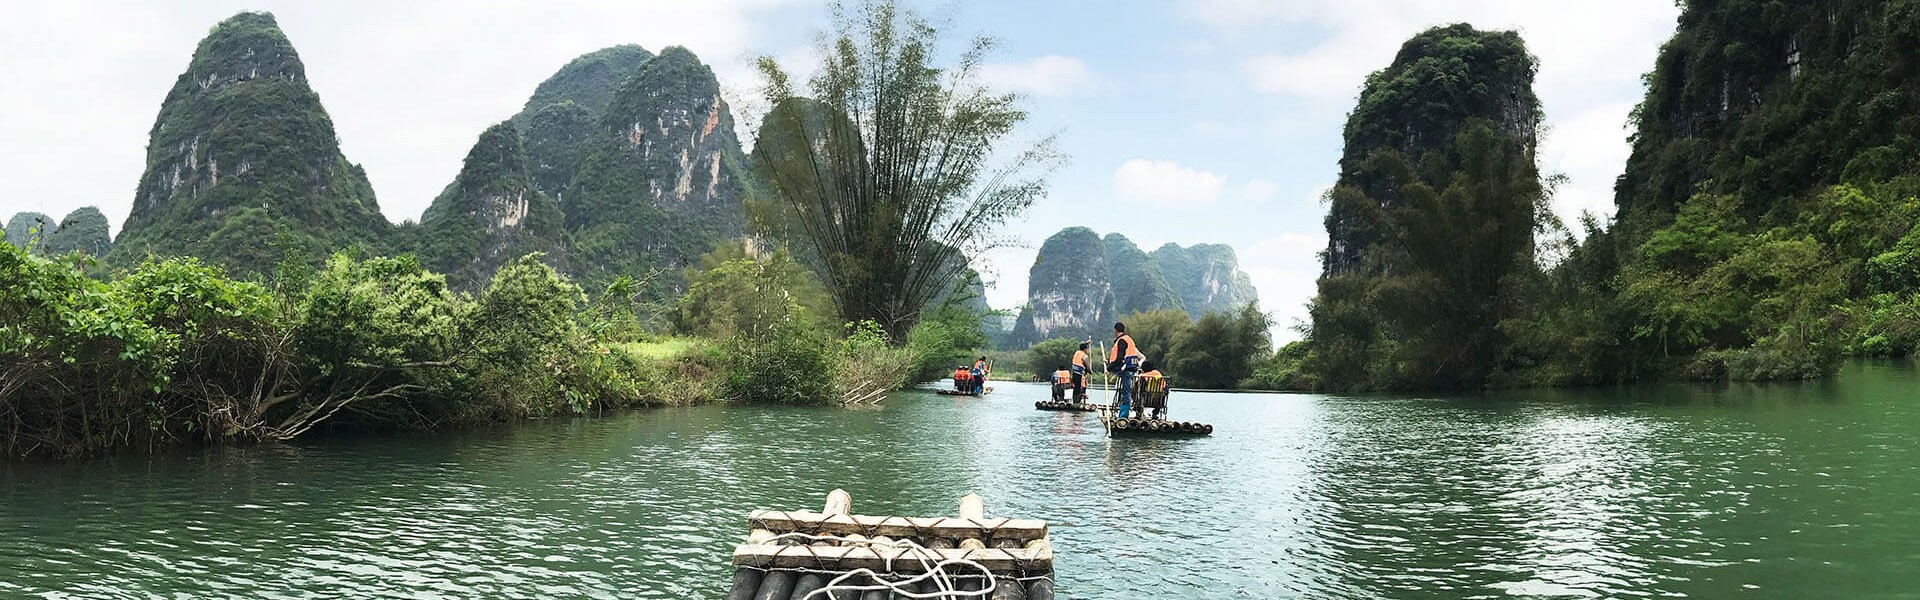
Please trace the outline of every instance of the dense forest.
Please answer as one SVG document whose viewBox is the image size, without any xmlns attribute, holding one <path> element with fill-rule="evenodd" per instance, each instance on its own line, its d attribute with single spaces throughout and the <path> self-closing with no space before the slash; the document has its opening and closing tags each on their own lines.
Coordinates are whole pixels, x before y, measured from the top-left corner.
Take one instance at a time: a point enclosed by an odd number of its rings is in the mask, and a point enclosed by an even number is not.
<svg viewBox="0 0 1920 600">
<path fill-rule="evenodd" d="M 1479 32 L 1463 25 L 1435 28 L 1407 42 L 1393 65 L 1371 77 L 1349 121 L 1341 184 L 1331 194 L 1330 246 L 1307 340 L 1281 351 L 1274 368 L 1294 387 L 1325 389 L 1401 389 L 1610 383 L 1662 377 L 1698 379 L 1797 379 L 1828 375 L 1845 356 L 1908 355 L 1920 344 L 1920 234 L 1912 226 L 1920 212 L 1915 140 L 1920 134 L 1920 2 L 1831 0 L 1799 3 L 1749 1 L 1683 2 L 1679 26 L 1647 77 L 1647 96 L 1633 113 L 1632 155 L 1616 187 L 1617 213 L 1610 219 L 1588 218 L 1575 236 L 1541 209 L 1553 182 L 1537 173 L 1532 148 L 1538 116 L 1531 100 L 1532 61 L 1516 34 Z"/>
</svg>

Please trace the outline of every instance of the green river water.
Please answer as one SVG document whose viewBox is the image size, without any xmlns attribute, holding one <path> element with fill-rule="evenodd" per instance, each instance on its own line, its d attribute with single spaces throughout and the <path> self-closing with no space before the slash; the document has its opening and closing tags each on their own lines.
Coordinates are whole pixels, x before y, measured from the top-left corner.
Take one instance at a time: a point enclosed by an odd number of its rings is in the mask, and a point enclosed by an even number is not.
<svg viewBox="0 0 1920 600">
<path fill-rule="evenodd" d="M 1584 391 L 1530 391 L 1461 398 L 1176 393 L 1173 416 L 1217 425 L 1209 439 L 1107 439 L 1092 416 L 1034 411 L 1044 387 L 1002 383 L 986 399 L 955 399 L 907 391 L 875 411 L 721 406 L 650 411 L 454 434 L 319 439 L 305 443 L 72 462 L 0 465 L 0 597 L 576 597 L 717 598 L 725 592 L 731 548 L 745 537 L 744 515 L 756 508 L 817 509 L 829 488 L 844 487 L 859 514 L 950 515 L 963 493 L 985 496 L 990 513 L 1050 520 L 1063 598 L 1511 598 L 1515 597 L 1920 598 L 1920 377 L 1908 366 L 1861 364 L 1832 380 L 1803 384 L 1711 386 L 1667 385 Z"/>
</svg>

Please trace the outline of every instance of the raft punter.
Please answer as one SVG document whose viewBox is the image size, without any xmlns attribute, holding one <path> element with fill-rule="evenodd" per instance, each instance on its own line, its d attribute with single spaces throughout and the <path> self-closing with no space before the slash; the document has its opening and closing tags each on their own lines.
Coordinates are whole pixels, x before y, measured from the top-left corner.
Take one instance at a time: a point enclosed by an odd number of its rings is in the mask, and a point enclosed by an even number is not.
<svg viewBox="0 0 1920 600">
<path fill-rule="evenodd" d="M 1118 376 L 1117 386 L 1118 396 L 1114 418 L 1126 418 L 1131 408 L 1133 380 L 1145 358 L 1128 334 L 1124 323 L 1116 322 L 1114 326 L 1115 337 L 1113 346 L 1109 349 L 1107 369 Z"/>
<path fill-rule="evenodd" d="M 1085 403 L 1087 398 L 1086 387 L 1086 376 L 1089 371 L 1089 351 L 1090 343 L 1082 341 L 1073 355 L 1070 367 L 1071 371 L 1071 386 L 1073 390 L 1073 398 L 1075 402 Z"/>
<path fill-rule="evenodd" d="M 984 382 L 989 371 L 986 357 L 982 354 L 974 364 L 971 372 L 974 382 L 974 395 L 983 395 L 984 391 Z"/>
</svg>

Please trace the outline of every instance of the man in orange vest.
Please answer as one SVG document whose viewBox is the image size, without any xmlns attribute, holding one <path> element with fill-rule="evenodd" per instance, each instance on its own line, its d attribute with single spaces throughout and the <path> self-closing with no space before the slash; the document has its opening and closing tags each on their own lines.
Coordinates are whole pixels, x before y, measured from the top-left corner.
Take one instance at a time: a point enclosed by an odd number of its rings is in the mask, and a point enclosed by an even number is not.
<svg viewBox="0 0 1920 600">
<path fill-rule="evenodd" d="M 1074 401 L 1079 402 L 1086 402 L 1086 387 L 1085 378 L 1089 370 L 1089 342 L 1081 342 L 1077 350 L 1072 357 L 1071 368 L 1071 386 L 1074 391 Z"/>
<path fill-rule="evenodd" d="M 1115 337 L 1114 344 L 1108 351 L 1108 370 L 1118 376 L 1118 396 L 1114 418 L 1127 418 L 1131 408 L 1133 379 L 1145 358 L 1127 332 L 1124 323 L 1116 322 L 1114 326 Z"/>
</svg>

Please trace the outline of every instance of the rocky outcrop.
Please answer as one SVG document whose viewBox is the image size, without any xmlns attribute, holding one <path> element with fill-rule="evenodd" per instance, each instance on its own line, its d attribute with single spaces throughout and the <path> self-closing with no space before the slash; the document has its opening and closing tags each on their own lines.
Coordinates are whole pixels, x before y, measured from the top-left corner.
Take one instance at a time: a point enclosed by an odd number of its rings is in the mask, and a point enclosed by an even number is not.
<svg viewBox="0 0 1920 600">
<path fill-rule="evenodd" d="M 1238 268 L 1236 252 L 1229 246 L 1214 244 L 1199 244 L 1185 248 L 1172 244 L 1166 244 L 1152 252 L 1151 257 L 1159 272 L 1165 274 L 1166 281 L 1181 303 L 1177 306 L 1153 306 L 1123 311 L 1123 314 L 1161 308 L 1184 308 L 1189 314 L 1197 317 L 1208 313 L 1234 311 L 1248 303 L 1257 301 L 1257 293 L 1248 274 Z"/>
<path fill-rule="evenodd" d="M 1368 160 L 1379 152 L 1395 152 L 1410 164 L 1417 164 L 1424 154 L 1446 146 L 1475 119 L 1491 122 L 1498 131 L 1520 138 L 1530 150 L 1536 144 L 1541 112 L 1532 85 L 1537 65 L 1516 31 L 1480 31 L 1464 23 L 1430 29 L 1406 41 L 1388 67 L 1370 76 L 1344 130 L 1345 143 L 1337 185 L 1351 188 L 1381 208 L 1393 208 L 1400 199 L 1387 174 L 1376 171 Z M 1368 261 L 1368 250 L 1383 236 L 1364 214 L 1373 208 L 1334 203 L 1326 220 L 1330 240 L 1323 261 L 1323 275 L 1330 276 L 1377 271 Z"/>
<path fill-rule="evenodd" d="M 21 212 L 13 215 L 7 222 L 5 227 L 6 241 L 18 247 L 25 248 L 31 240 L 47 235 L 56 225 L 52 218 L 44 213 L 32 212 Z"/>
<path fill-rule="evenodd" d="M 1248 275 L 1238 269 L 1236 253 L 1229 246 L 1204 244 L 1186 248 L 1170 243 L 1148 255 L 1123 236 L 1109 233 L 1104 239 L 1088 228 L 1076 227 L 1059 232 L 1044 242 L 1030 271 L 1027 306 L 1017 318 L 1007 345 L 1017 347 L 1056 337 L 1108 336 L 1112 323 L 1128 314 L 1158 310 L 1184 310 L 1196 317 L 1211 312 L 1230 311 L 1257 300 L 1257 293 Z"/>
<path fill-rule="evenodd" d="M 1632 151 L 1616 187 L 1617 220 L 1646 232 L 1672 215 L 1677 206 L 1700 191 L 1740 194 L 1752 216 L 1809 206 L 1798 199 L 1818 189 L 1838 183 L 1872 183 L 1920 172 L 1920 57 L 1920 3 L 1809 0 L 1753 6 L 1743 3 L 1683 1 L 1676 34 L 1663 46 L 1647 81 L 1647 92 L 1633 120 Z"/>
<path fill-rule="evenodd" d="M 421 253 L 431 269 L 445 273 L 454 287 L 469 290 L 482 289 L 499 267 L 530 252 L 543 252 L 548 263 L 564 270 L 566 254 L 562 218 L 558 205 L 533 185 L 519 135 L 507 122 L 486 129 L 468 155 L 456 180 L 434 200 L 421 219 L 427 248 Z"/>
<path fill-rule="evenodd" d="M 670 47 L 646 62 L 621 86 L 597 128 L 586 156 L 562 199 L 567 228 L 575 243 L 577 271 L 589 280 L 661 270 L 674 275 L 720 241 L 741 234 L 743 217 L 741 169 L 744 160 L 729 108 L 721 97 L 713 72 L 685 48 Z"/>
<path fill-rule="evenodd" d="M 358 246 L 378 249 L 390 224 L 382 217 L 364 172 L 341 154 L 334 128 L 317 95 L 309 86 L 302 62 L 270 13 L 241 13 L 218 24 L 198 46 L 192 60 L 165 99 L 150 134 L 145 171 L 138 184 L 132 208 L 109 259 L 124 265 L 147 255 L 190 255 L 243 272 L 265 272 L 288 254 L 316 259 L 335 249 Z"/>
<path fill-rule="evenodd" d="M 577 169 L 589 142 L 620 86 L 654 55 L 637 45 L 621 45 L 606 48 L 575 58 L 538 86 L 521 111 L 510 119 L 523 138 L 530 176 L 537 189 L 551 197 L 560 198 Z"/>
<path fill-rule="evenodd" d="M 97 208 L 89 206 L 77 209 L 68 214 L 51 233 L 45 234 L 41 242 L 40 249 L 46 255 L 62 255 L 72 252 L 78 252 L 95 257 L 104 257 L 110 249 L 109 222 Z"/>
</svg>

